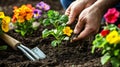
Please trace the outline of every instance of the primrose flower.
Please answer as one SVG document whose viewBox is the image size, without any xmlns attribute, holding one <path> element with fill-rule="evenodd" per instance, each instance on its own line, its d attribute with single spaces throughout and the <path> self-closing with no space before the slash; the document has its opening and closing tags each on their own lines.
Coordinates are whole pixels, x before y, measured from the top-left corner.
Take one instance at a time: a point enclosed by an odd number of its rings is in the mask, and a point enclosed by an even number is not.
<svg viewBox="0 0 120 67">
<path fill-rule="evenodd" d="M 71 33 L 74 31 L 70 29 L 71 28 L 67 26 L 67 28 L 66 26 L 63 30 L 63 34 L 65 34 L 69 36 L 71 36 Z"/>
<path fill-rule="evenodd" d="M 46 11 L 50 9 L 50 6 L 44 2 L 42 1 L 35 6 L 38 8 Z"/>
<path fill-rule="evenodd" d="M 38 19 L 39 18 L 42 16 L 42 11 L 38 9 L 35 9 L 34 12 L 33 16 L 34 14 L 34 18 Z"/>
<path fill-rule="evenodd" d="M 0 18 L 4 18 L 5 17 L 4 12 L 0 12 Z"/>
<path fill-rule="evenodd" d="M 105 20 L 109 23 L 115 23 L 116 22 L 118 18 L 120 13 L 118 13 L 120 12 L 115 9 L 117 8 L 113 8 L 109 9 L 107 13 L 104 15 Z"/>
<path fill-rule="evenodd" d="M 6 16 L 2 19 L 2 29 L 4 32 L 8 32 L 9 30 L 10 17 Z"/>
<path fill-rule="evenodd" d="M 115 30 L 111 32 L 106 36 L 106 41 L 111 44 L 118 44 L 120 41 L 120 37 L 117 31 Z"/>
</svg>

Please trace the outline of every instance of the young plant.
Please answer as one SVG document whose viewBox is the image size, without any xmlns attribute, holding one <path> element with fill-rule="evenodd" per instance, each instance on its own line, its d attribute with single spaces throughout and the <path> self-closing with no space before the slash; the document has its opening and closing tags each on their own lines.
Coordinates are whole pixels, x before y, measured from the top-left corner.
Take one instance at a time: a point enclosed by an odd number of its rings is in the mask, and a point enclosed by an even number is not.
<svg viewBox="0 0 120 67">
<path fill-rule="evenodd" d="M 34 30 L 38 30 L 37 29 L 40 24 L 39 21 L 39 17 L 40 19 L 44 11 L 46 11 L 50 9 L 50 6 L 45 3 L 42 1 L 35 6 L 37 7 L 32 7 L 32 5 L 31 4 L 23 5 L 18 8 L 19 7 L 14 7 L 14 12 L 13 10 L 14 14 L 12 20 L 12 21 L 14 24 L 16 28 L 15 27 L 15 31 L 19 33 L 23 36 L 32 34 Z"/>
<path fill-rule="evenodd" d="M 53 47 L 58 46 L 62 43 L 63 40 L 69 40 L 69 38 L 71 35 L 72 31 L 69 26 L 66 26 L 66 22 L 68 21 L 68 17 L 65 15 L 60 15 L 59 12 L 53 10 L 49 10 L 47 14 L 47 18 L 43 20 L 42 24 L 47 27 L 47 26 L 51 26 L 52 29 L 47 29 L 43 30 L 42 35 L 43 38 L 46 38 L 51 35 L 55 38 L 51 43 L 51 44 Z"/>
<path fill-rule="evenodd" d="M 115 9 L 117 8 L 112 8 L 108 10 L 108 11 L 104 16 L 106 22 L 106 26 L 104 26 L 104 28 L 100 33 L 95 36 L 95 40 L 93 41 L 92 52 L 93 53 L 95 52 L 93 51 L 97 48 L 100 48 L 102 50 L 102 54 L 103 56 L 101 58 L 101 63 L 104 64 L 110 61 L 111 62 L 113 67 L 120 67 L 120 30 L 118 22 L 119 23 L 120 23 L 119 20 L 120 12 Z"/>
<path fill-rule="evenodd" d="M 23 36 L 25 36 L 25 34 L 31 34 L 33 32 L 34 28 L 32 27 L 32 23 L 33 23 L 35 19 L 31 17 L 33 17 L 33 12 L 34 8 L 32 6 L 28 5 L 23 5 L 21 6 L 18 8 L 19 7 L 15 7 L 13 13 L 14 11 L 13 19 L 12 17 L 12 21 L 16 27 L 15 30 L 15 31 L 19 33 Z"/>
</svg>

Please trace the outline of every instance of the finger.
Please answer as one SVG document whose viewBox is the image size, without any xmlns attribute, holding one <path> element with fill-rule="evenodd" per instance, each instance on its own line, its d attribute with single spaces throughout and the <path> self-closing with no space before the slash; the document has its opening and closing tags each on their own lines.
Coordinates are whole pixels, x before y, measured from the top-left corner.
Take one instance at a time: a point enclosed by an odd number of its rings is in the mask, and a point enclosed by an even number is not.
<svg viewBox="0 0 120 67">
<path fill-rule="evenodd" d="M 69 21 L 67 23 L 68 25 L 72 24 L 75 20 L 77 15 L 77 12 L 74 12 L 77 10 L 73 9 L 70 11 L 69 17 Z"/>
<path fill-rule="evenodd" d="M 81 21 L 82 18 L 79 18 L 78 22 L 75 27 L 74 32 L 74 34 L 79 34 L 80 32 L 83 28 L 85 24 L 84 21 Z"/>
<path fill-rule="evenodd" d="M 94 31 L 93 30 L 89 28 L 85 28 L 78 36 L 78 37 L 73 38 L 73 41 L 75 41 L 83 39 L 91 35 L 91 34 L 95 34 L 93 33 Z"/>
</svg>

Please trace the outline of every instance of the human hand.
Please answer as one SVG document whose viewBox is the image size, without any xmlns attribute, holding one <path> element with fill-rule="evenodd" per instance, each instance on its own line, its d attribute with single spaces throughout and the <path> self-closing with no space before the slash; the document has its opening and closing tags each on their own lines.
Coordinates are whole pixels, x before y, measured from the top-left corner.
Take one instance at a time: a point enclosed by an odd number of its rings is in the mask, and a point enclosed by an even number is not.
<svg viewBox="0 0 120 67">
<path fill-rule="evenodd" d="M 78 0 L 76 1 L 75 1 L 66 9 L 65 14 L 68 15 L 69 19 L 67 23 L 68 25 L 73 23 L 78 15 L 82 12 L 82 10 L 86 8 L 87 7 L 88 7 L 93 4 L 96 0 Z"/>
<path fill-rule="evenodd" d="M 91 35 L 92 35 L 98 32 L 100 27 L 100 23 L 103 15 L 103 12 L 98 8 L 94 6 L 91 6 L 83 10 L 79 16 L 79 18 L 74 30 L 74 34 L 78 34 L 78 36 L 76 37 L 74 37 L 72 41 L 75 41 L 83 39 L 90 36 Z"/>
</svg>

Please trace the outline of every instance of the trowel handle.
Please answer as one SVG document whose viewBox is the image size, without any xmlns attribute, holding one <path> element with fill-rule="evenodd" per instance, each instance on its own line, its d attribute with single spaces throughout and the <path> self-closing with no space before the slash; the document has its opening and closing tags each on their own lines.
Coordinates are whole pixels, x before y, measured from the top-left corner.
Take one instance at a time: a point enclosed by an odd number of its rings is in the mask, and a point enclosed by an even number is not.
<svg viewBox="0 0 120 67">
<path fill-rule="evenodd" d="M 1 38 L 9 45 L 14 49 L 17 50 L 17 46 L 20 42 L 12 37 L 4 33 L 5 34 L 0 35 Z"/>
</svg>

